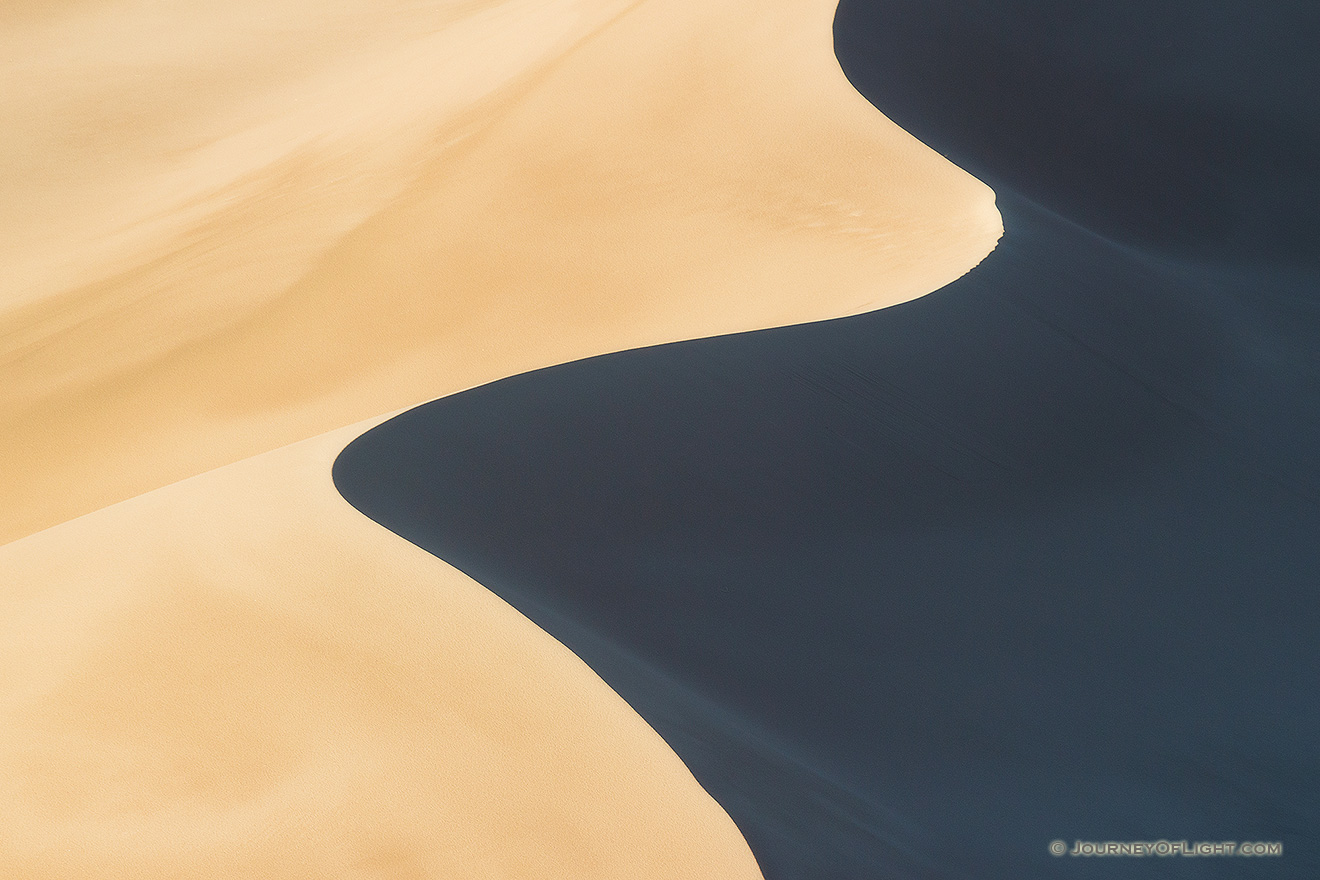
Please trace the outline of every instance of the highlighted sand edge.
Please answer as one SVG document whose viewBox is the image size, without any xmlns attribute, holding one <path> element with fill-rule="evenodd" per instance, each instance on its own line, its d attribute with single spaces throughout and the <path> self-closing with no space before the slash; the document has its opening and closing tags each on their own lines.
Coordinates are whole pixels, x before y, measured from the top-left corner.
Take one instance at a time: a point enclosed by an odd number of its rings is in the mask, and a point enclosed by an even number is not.
<svg viewBox="0 0 1320 880">
<path fill-rule="evenodd" d="M 576 657 L 479 584 L 356 513 L 334 490 L 329 471 L 338 451 L 365 427 L 355 425 L 172 485 L 0 548 L 7 586 L 0 602 L 4 784 L 0 792 L 0 877 L 134 877 L 758 877 L 754 860 L 726 815 L 708 798 L 661 739 Z"/>
<path fill-rule="evenodd" d="M 30 271 L 25 295 L 1 306 L 6 531 L 17 540 L 0 548 L 0 877 L 283 877 L 306 876 L 758 877 L 754 860 L 735 828 L 654 732 L 573 655 L 479 585 L 358 514 L 334 492 L 329 470 L 341 447 L 390 411 L 527 369 L 640 345 L 847 315 L 913 298 L 957 278 L 991 250 L 1002 229 L 989 190 L 887 122 L 849 87 L 832 56 L 829 2 L 437 3 L 433 20 L 393 19 L 353 42 L 344 23 L 379 16 L 347 0 L 324 22 L 289 0 L 286 26 L 303 38 L 333 32 L 338 47 L 197 123 L 223 133 L 185 150 L 144 122 L 128 184 L 149 193 L 189 180 L 189 198 L 151 202 L 111 236 L 91 216 L 57 222 L 32 244 L 52 266 L 74 260 L 60 248 L 101 243 L 100 261 L 50 281 Z M 438 75 L 448 46 L 471 75 L 444 96 L 347 89 L 368 70 L 386 87 Z M 68 200 L 92 191 L 112 208 L 123 195 L 108 183 L 66 182 Z M 84 19 L 46 23 L 62 42 Z M 380 190 L 334 182 L 354 170 Z M 297 137 L 281 125 L 292 94 Z M 204 43 L 235 64 L 235 45 Z M 12 30 L 40 47 L 40 28 Z M 230 24 L 252 27 L 241 2 Z"/>
</svg>

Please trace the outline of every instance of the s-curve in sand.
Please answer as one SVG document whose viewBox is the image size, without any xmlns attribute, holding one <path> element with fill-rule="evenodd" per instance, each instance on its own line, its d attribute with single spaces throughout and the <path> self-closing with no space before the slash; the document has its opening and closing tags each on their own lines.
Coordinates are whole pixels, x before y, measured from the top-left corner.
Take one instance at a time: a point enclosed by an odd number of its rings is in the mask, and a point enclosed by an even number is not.
<svg viewBox="0 0 1320 880">
<path fill-rule="evenodd" d="M 831 2 L 520 0 L 499 3 L 215 2 L 186 4 L 108 2 L 9 9 L 0 41 L 0 374 L 0 542 L 14 538 L 202 471 L 354 422 L 517 372 L 611 350 L 865 311 L 921 295 L 963 274 L 992 248 L 1001 230 L 991 191 L 881 117 L 846 81 L 831 52 Z"/>
<path fill-rule="evenodd" d="M 756 877 L 756 866 L 735 828 L 645 724 L 580 662 L 509 608 L 443 564 L 363 518 L 332 493 L 330 463 L 363 420 L 514 373 L 613 350 L 862 312 L 920 296 L 962 275 L 992 249 L 1002 229 L 990 190 L 879 116 L 846 82 L 831 52 L 832 2 L 517 0 L 502 3 L 200 2 L 7 5 L 0 19 L 0 539 L 0 735 L 0 877 Z"/>
<path fill-rule="evenodd" d="M 736 828 L 655 733 L 574 655 L 475 582 L 361 516 L 337 495 L 329 475 L 333 458 L 360 429 L 350 427 L 198 476 L 0 548 L 0 763 L 0 878 L 500 878 L 752 878 L 760 875 Z"/>
</svg>

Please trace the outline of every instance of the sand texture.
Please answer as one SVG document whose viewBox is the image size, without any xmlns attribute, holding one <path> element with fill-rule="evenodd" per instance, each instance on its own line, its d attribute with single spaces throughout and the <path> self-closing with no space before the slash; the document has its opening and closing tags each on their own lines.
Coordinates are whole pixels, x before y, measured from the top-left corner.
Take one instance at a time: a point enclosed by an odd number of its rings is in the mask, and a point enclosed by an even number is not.
<svg viewBox="0 0 1320 880">
<path fill-rule="evenodd" d="M 0 878 L 478 878 L 752 878 L 760 875 L 737 830 L 660 738 L 574 655 L 475 582 L 361 516 L 339 496 L 329 477 L 333 457 L 359 430 L 350 427 L 164 488 L 0 548 L 0 781 Z"/>
<path fill-rule="evenodd" d="M 921 295 L 961 275 L 993 246 L 1001 230 L 991 191 L 880 117 L 846 82 L 831 52 L 831 2 L 580 2 L 271 4 L 264 2 L 197 4 L 186 15 L 165 4 L 83 4 L 19 17 L 4 30 L 0 101 L 6 116 L 0 226 L 0 541 L 12 539 L 207 469 L 508 374 L 611 350 L 858 312 Z"/>
<path fill-rule="evenodd" d="M 567 650 L 476 583 L 355 512 L 334 492 L 329 471 L 337 451 L 382 414 L 528 369 L 624 348 L 862 312 L 919 296 L 963 274 L 994 246 L 1002 229 L 990 190 L 885 120 L 848 85 L 831 53 L 831 2 L 297 2 L 122 3 L 8 4 L 0 19 L 0 539 L 0 665 L 0 876 L 7 878 L 218 877 L 757 877 L 758 868 L 736 828 L 647 724 Z"/>
</svg>

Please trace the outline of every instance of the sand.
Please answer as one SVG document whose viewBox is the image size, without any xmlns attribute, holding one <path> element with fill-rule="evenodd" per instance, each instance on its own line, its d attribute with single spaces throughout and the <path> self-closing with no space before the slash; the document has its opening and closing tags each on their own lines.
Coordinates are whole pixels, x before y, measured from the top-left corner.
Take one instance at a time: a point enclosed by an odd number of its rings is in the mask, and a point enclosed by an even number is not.
<svg viewBox="0 0 1320 880">
<path fill-rule="evenodd" d="M 329 467 L 357 427 L 332 433 L 187 480 L 0 548 L 5 585 L 0 604 L 0 872 L 4 878 L 467 877 L 737 878 L 759 876 L 752 856 L 729 820 L 655 733 L 570 652 L 475 582 L 361 516 L 338 496 Z"/>
<path fill-rule="evenodd" d="M 0 541 L 9 540 L 214 467 L 508 374 L 616 349 L 854 313 L 923 295 L 965 272 L 992 248 L 1001 230 L 991 191 L 886 121 L 847 84 L 831 52 L 831 2 L 522 2 L 466 4 L 225 2 L 193 4 L 101 3 L 68 5 L 8 24 L 0 45 L 3 113 L 0 240 Z"/>
<path fill-rule="evenodd" d="M 856 313 L 911 299 L 961 276 L 993 247 L 1001 231 L 992 192 L 884 119 L 848 85 L 831 53 L 831 2 L 394 2 L 103 2 L 7 5 L 0 24 L 0 476 L 0 562 L 0 780 L 5 876 L 632 876 L 757 876 L 745 843 L 679 762 L 597 677 L 519 615 L 445 565 L 359 516 L 332 492 L 329 463 L 365 420 L 506 375 L 611 350 Z"/>
</svg>

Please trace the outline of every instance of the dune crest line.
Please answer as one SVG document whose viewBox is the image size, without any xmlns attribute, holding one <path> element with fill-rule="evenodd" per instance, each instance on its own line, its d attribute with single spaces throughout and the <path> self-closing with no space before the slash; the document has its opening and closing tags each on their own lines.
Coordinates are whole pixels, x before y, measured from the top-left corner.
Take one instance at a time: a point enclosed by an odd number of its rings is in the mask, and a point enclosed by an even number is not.
<svg viewBox="0 0 1320 880">
<path fill-rule="evenodd" d="M 654 731 L 574 655 L 484 588 L 357 513 L 332 487 L 334 454 L 387 413 L 511 374 L 610 351 L 862 312 L 919 296 L 963 274 L 993 248 L 1002 230 L 990 190 L 884 119 L 848 85 L 832 55 L 831 2 L 508 2 L 380 4 L 204 3 L 188 14 L 124 3 L 13 11 L 0 25 L 0 42 L 15 48 L 1 94 L 18 122 L 4 147 L 6 293 L 0 311 L 0 735 L 0 877 L 292 877 L 296 876 L 759 877 L 739 832 Z"/>
<path fill-rule="evenodd" d="M 32 103 L 23 148 L 70 152 L 65 172 L 11 162 L 9 226 L 56 276 L 35 279 L 11 253 L 13 294 L 0 303 L 0 541 L 9 540 L 225 463 L 511 374 L 609 351 L 865 311 L 921 295 L 958 277 L 993 247 L 1001 229 L 991 191 L 885 120 L 846 81 L 831 53 L 830 3 L 810 0 L 764 4 L 750 25 L 745 2 L 626 5 L 612 0 L 409 5 L 378 22 L 366 3 L 344 1 L 344 12 L 311 19 L 307 33 L 273 30 L 258 47 L 274 56 L 258 95 L 218 93 L 208 105 L 189 102 L 206 76 L 246 84 L 213 71 L 240 37 L 222 32 L 191 77 L 178 73 L 179 57 L 144 53 L 139 66 L 99 87 L 109 93 Z M 118 59 L 98 20 L 70 14 L 17 42 L 45 40 L 5 84 L 18 95 L 50 84 L 75 36 L 99 49 L 86 64 L 89 80 Z M 85 115 L 93 98 L 137 107 L 137 115 L 110 128 Z M 99 171 L 111 149 L 133 153 L 123 180 Z M 338 54 L 290 52 L 324 31 Z M 139 39 L 174 23 L 145 6 Z M 256 25 L 235 11 L 219 22 L 244 34 Z M 111 255 L 84 258 L 87 242 Z M 50 218 L 23 205 L 49 202 Z M 158 79 L 160 95 L 138 83 Z"/>
<path fill-rule="evenodd" d="M 1119 867 L 1068 861 L 1051 842 L 1153 840 L 1277 842 L 1250 870 L 1263 877 L 1308 880 L 1320 874 L 1320 703 L 1320 594 L 1320 348 L 1320 101 L 1303 85 L 1320 79 L 1320 6 L 1307 1 L 1058 4 L 1039 0 L 841 0 L 835 23 L 837 57 L 853 84 L 889 117 L 992 186 L 1008 232 L 990 259 L 931 296 L 862 316 L 608 355 L 509 378 L 413 409 L 359 437 L 335 461 L 335 485 L 364 513 L 485 584 L 584 659 L 663 736 L 742 831 L 767 878 L 1038 877 Z M 1238 858 L 1122 858 L 1124 876 L 1234 879 L 1245 871 Z"/>
</svg>

